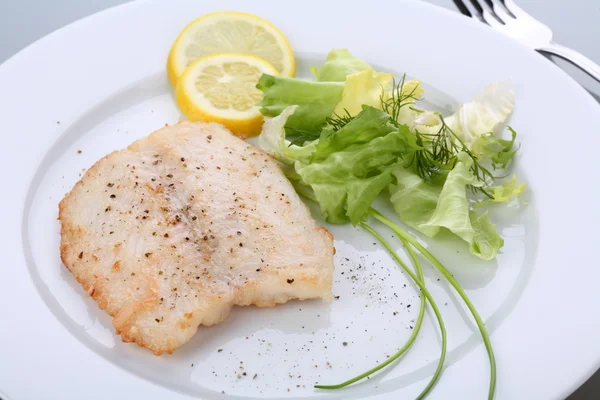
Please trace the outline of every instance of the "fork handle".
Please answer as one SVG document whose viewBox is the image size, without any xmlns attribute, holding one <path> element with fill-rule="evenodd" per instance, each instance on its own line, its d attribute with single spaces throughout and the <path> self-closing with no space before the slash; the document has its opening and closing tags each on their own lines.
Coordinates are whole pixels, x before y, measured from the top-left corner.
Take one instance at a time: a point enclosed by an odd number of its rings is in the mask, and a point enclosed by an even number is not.
<svg viewBox="0 0 600 400">
<path fill-rule="evenodd" d="M 571 62 L 586 72 L 591 76 L 600 82 L 600 66 L 593 61 L 582 54 L 574 50 L 556 43 L 551 43 L 548 45 L 537 49 L 540 51 L 553 54 L 565 59 Z"/>
</svg>

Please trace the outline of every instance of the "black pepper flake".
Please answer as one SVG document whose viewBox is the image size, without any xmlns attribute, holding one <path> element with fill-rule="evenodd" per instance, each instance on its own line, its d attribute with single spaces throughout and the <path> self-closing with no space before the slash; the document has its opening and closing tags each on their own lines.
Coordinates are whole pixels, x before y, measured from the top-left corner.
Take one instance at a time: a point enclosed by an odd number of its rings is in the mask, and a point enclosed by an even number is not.
<svg viewBox="0 0 600 400">
<path fill-rule="evenodd" d="M 291 284 L 296 280 L 292 279 L 287 279 L 287 283 L 290 284 Z"/>
<path fill-rule="evenodd" d="M 157 233 L 156 232 L 152 232 L 152 236 L 156 236 Z"/>
<path fill-rule="evenodd" d="M 105 212 L 111 211 L 112 207 L 111 209 L 111 206 L 107 206 L 105 210 Z"/>
<path fill-rule="evenodd" d="M 208 236 L 204 236 L 203 239 L 205 241 L 207 241 L 209 239 Z"/>
<path fill-rule="evenodd" d="M 107 187 L 113 187 L 114 185 L 114 183 L 109 183 L 108 182 Z"/>
<path fill-rule="evenodd" d="M 145 252 L 145 257 L 150 257 L 151 254 L 152 256 L 152 253 L 151 252 L 147 252 L 146 254 Z"/>
<path fill-rule="evenodd" d="M 155 321 L 158 323 L 161 321 L 157 318 L 155 318 Z"/>
<path fill-rule="evenodd" d="M 185 158 L 183 157 L 181 157 L 181 161 L 184 162 L 185 160 Z"/>
<path fill-rule="evenodd" d="M 166 175 L 168 178 L 172 178 L 174 176 L 172 174 L 168 174 Z"/>
<path fill-rule="evenodd" d="M 334 296 L 334 297 L 336 300 L 340 298 L 339 294 L 338 296 Z"/>
<path fill-rule="evenodd" d="M 216 351 L 221 352 L 223 351 L 223 349 L 219 349 Z"/>
<path fill-rule="evenodd" d="M 212 135 L 207 135 L 207 137 L 210 141 L 212 139 Z"/>
<path fill-rule="evenodd" d="M 169 236 L 168 232 L 167 234 L 166 232 L 164 235 L 165 238 L 168 238 Z"/>
<path fill-rule="evenodd" d="M 164 272 L 161 270 L 157 273 L 160 275 L 163 275 Z"/>
<path fill-rule="evenodd" d="M 243 247 L 243 243 L 240 242 L 239 245 L 239 247 Z"/>
<path fill-rule="evenodd" d="M 254 381 L 256 379 L 258 375 L 256 374 L 254 374 L 253 379 Z"/>
<path fill-rule="evenodd" d="M 80 252 L 78 256 L 79 259 L 82 259 L 83 257 L 83 252 Z"/>
<path fill-rule="evenodd" d="M 241 231 L 237 231 L 237 233 L 236 231 L 237 235 L 241 235 L 242 234 Z"/>
<path fill-rule="evenodd" d="M 117 197 L 116 196 L 115 194 L 111 194 L 110 197 L 111 198 L 113 199 Z"/>
<path fill-rule="evenodd" d="M 259 268 L 255 270 L 257 271 L 255 272 L 260 272 L 261 270 L 261 268 Z"/>
<path fill-rule="evenodd" d="M 347 342 L 343 342 L 343 346 L 347 346 L 349 344 Z"/>
<path fill-rule="evenodd" d="M 191 221 L 194 221 L 198 218 L 195 216 L 194 215 L 191 219 L 193 220 Z"/>
<path fill-rule="evenodd" d="M 191 239 L 189 237 L 185 237 L 185 240 L 188 241 Z"/>
</svg>

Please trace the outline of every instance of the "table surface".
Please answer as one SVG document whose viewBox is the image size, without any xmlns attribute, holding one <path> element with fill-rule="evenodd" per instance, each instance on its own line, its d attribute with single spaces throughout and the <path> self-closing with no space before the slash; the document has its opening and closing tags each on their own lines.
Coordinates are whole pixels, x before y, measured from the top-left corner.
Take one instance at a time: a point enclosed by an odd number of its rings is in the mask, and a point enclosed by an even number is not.
<svg viewBox="0 0 600 400">
<path fill-rule="evenodd" d="M 17 1 L 1 0 L 0 5 L 0 63 L 38 39 L 65 25 L 88 15 L 119 4 L 124 3 L 128 0 L 21 0 Z M 596 23 L 600 16 L 600 0 L 572 0 L 568 2 L 561 0 L 517 0 L 518 4 L 533 16 L 546 24 L 553 30 L 555 41 L 579 51 L 600 64 L 600 48 L 596 39 L 600 37 L 600 24 Z M 550 58 L 583 86 L 600 102 L 600 84 L 577 68 L 563 60 L 552 57 Z M 600 371 L 571 396 L 567 400 L 583 400 L 600 398 Z M 455 11 L 458 10 L 453 0 L 423 0 Z"/>
</svg>

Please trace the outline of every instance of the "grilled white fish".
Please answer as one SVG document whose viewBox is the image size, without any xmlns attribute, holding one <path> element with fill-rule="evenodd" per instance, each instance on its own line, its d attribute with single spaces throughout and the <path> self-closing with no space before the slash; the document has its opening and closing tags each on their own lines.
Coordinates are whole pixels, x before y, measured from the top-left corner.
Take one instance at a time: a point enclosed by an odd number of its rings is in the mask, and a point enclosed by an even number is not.
<svg viewBox="0 0 600 400">
<path fill-rule="evenodd" d="M 190 340 L 200 325 L 211 325 L 224 321 L 233 305 L 273 306 L 291 299 L 331 298 L 334 250 L 331 233 L 317 225 L 275 161 L 254 147 L 234 136 L 220 125 L 184 122 L 155 132 L 123 150 L 114 152 L 97 162 L 64 198 L 59 205 L 62 228 L 60 254 L 65 265 L 99 306 L 113 317 L 113 325 L 124 341 L 136 343 L 151 350 L 157 355 L 168 353 Z"/>
</svg>

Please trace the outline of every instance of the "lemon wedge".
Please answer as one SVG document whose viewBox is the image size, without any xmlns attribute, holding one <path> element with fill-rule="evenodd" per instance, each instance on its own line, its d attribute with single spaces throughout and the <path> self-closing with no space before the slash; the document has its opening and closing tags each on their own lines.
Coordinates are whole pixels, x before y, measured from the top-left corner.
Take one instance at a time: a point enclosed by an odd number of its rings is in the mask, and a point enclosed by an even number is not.
<svg viewBox="0 0 600 400">
<path fill-rule="evenodd" d="M 189 23 L 181 32 L 174 43 L 168 56 L 167 69 L 170 82 L 174 87 L 178 79 L 184 72 L 187 66 L 197 59 L 208 55 L 222 53 L 239 53 L 253 55 L 263 59 L 275 67 L 281 76 L 293 77 L 295 73 L 295 59 L 290 45 L 287 39 L 279 29 L 269 22 L 254 15 L 240 12 L 217 12 L 205 15 Z"/>
<path fill-rule="evenodd" d="M 192 121 L 218 122 L 224 125 L 235 134 L 243 138 L 254 136 L 260 133 L 263 121 L 263 117 L 256 105 L 263 97 L 263 92 L 257 89 L 256 85 L 262 73 L 277 75 L 277 70 L 271 65 L 262 59 L 252 55 L 233 53 L 226 53 L 206 56 L 198 59 L 188 66 L 178 80 L 175 92 L 176 102 L 185 116 Z"/>
</svg>

